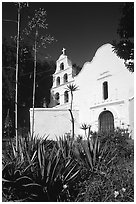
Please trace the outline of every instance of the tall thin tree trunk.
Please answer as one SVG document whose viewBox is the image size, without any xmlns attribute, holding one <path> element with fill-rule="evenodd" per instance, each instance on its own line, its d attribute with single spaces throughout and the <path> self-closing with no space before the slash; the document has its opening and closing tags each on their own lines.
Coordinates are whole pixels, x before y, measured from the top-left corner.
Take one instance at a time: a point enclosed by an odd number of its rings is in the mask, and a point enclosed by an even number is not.
<svg viewBox="0 0 136 204">
<path fill-rule="evenodd" d="M 20 1 L 18 4 L 18 17 L 17 24 L 18 22 L 18 26 L 17 30 L 18 28 L 17 35 L 17 44 L 16 59 L 16 86 L 15 91 L 16 89 L 15 94 L 15 127 L 16 143 L 16 151 L 18 151 L 18 72 L 19 56 L 19 42 L 20 38 L 19 40 L 20 28 Z"/>
<path fill-rule="evenodd" d="M 71 110 L 72 109 L 69 109 L 71 117 L 72 130 L 72 138 L 74 138 L 74 119 L 73 114 Z"/>
<path fill-rule="evenodd" d="M 74 119 L 72 110 L 73 100 L 73 92 L 71 90 L 71 105 L 69 110 L 70 112 L 71 117 L 72 129 L 72 138 L 74 138 Z"/>
<path fill-rule="evenodd" d="M 38 32 L 36 29 L 35 37 L 34 52 L 34 74 L 33 89 L 33 108 L 32 123 L 32 137 L 33 139 L 34 131 L 34 114 L 35 100 L 35 95 L 36 81 L 36 71 L 37 57 L 37 40 Z"/>
<path fill-rule="evenodd" d="M 72 110 L 73 98 L 73 92 L 71 90 L 71 107 L 70 108 L 72 112 Z"/>
</svg>

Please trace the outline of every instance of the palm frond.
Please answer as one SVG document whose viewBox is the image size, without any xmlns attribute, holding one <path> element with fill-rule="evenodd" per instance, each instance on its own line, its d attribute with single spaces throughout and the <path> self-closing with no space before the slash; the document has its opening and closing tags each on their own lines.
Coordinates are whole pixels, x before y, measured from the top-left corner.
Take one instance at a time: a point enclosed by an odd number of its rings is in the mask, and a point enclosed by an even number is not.
<svg viewBox="0 0 136 204">
<path fill-rule="evenodd" d="M 77 84 L 69 84 L 68 86 L 67 84 L 66 90 L 70 92 L 74 92 L 74 91 L 78 90 L 78 86 L 75 85 Z"/>
</svg>

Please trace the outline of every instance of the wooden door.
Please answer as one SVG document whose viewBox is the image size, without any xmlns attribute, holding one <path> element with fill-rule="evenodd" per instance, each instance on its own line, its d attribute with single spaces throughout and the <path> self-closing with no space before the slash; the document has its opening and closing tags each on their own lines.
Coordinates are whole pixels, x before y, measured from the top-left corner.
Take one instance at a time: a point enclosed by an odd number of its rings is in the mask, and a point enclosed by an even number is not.
<svg viewBox="0 0 136 204">
<path fill-rule="evenodd" d="M 105 111 L 101 113 L 99 117 L 99 130 L 105 132 L 110 131 L 114 129 L 114 119 L 113 114 L 109 111 Z"/>
</svg>

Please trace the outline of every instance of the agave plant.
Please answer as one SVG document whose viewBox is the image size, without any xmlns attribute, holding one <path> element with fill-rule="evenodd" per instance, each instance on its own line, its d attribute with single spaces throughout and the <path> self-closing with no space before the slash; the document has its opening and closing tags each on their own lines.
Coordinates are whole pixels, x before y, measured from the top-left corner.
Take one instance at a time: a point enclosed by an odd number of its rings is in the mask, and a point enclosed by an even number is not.
<svg viewBox="0 0 136 204">
<path fill-rule="evenodd" d="M 27 201 L 30 199 L 31 199 L 28 189 L 28 184 L 30 184 L 34 183 L 30 176 L 27 175 L 29 175 L 28 172 L 34 172 L 34 167 L 36 155 L 36 152 L 34 152 L 33 156 L 26 161 L 27 160 L 22 160 L 24 161 L 20 162 L 20 158 L 16 157 L 13 161 L 8 164 L 5 165 L 2 171 L 2 178 L 3 176 L 2 185 L 2 193 L 4 197 L 5 197 L 7 201 Z"/>
<path fill-rule="evenodd" d="M 29 200 L 30 194 L 28 194 L 27 186 L 24 185 L 34 183 L 34 181 L 32 181 L 32 175 L 35 171 L 36 158 L 37 154 L 37 145 L 39 141 L 33 138 L 28 138 L 26 142 L 25 138 L 20 138 L 19 141 L 18 152 L 16 152 L 14 142 L 11 141 L 10 146 L 10 151 L 8 154 L 8 163 L 3 165 L 2 175 L 3 179 L 3 196 L 9 201 L 15 201 L 19 200 L 24 201 Z M 5 153 L 3 156 L 3 161 L 4 159 Z M 28 141 L 29 139 L 29 144 L 27 143 Z"/>
<path fill-rule="evenodd" d="M 49 157 L 46 157 L 45 153 L 45 149 L 41 146 L 39 146 L 38 152 L 38 158 L 40 169 L 39 167 L 40 170 L 38 178 L 38 183 L 40 178 L 42 180 L 39 182 L 43 184 L 43 188 L 46 189 L 46 193 L 47 199 L 46 201 L 63 201 L 68 201 L 69 197 L 69 184 L 74 181 L 75 178 L 77 177 L 80 170 L 77 163 L 70 158 L 65 155 L 64 157 L 64 153 L 61 148 L 56 148 L 56 144 L 55 144 L 51 152 Z"/>
<path fill-rule="evenodd" d="M 19 170 L 15 170 L 15 167 L 13 163 L 9 163 L 11 164 L 6 165 L 4 169 L 3 170 L 3 177 L 2 181 L 3 185 L 2 194 L 6 199 L 8 201 L 28 201 L 30 197 L 30 195 L 28 191 L 27 186 L 28 184 L 32 184 L 33 182 L 33 181 L 30 177 L 26 176 L 23 176 L 22 172 L 18 169 Z"/>
<path fill-rule="evenodd" d="M 73 158 L 73 156 L 75 149 L 75 144 L 74 144 L 75 142 L 73 136 L 72 139 L 69 135 L 65 135 L 62 137 L 57 138 L 57 145 L 58 149 L 60 149 L 62 156 L 64 159 L 71 158 Z"/>
<path fill-rule="evenodd" d="M 89 137 L 89 135 L 86 141 L 81 141 L 80 146 L 78 148 L 79 153 L 79 157 L 83 164 L 89 171 L 94 172 L 99 171 L 97 170 L 102 171 L 102 167 L 104 164 L 104 166 L 108 165 L 114 160 L 116 156 L 115 152 L 116 151 L 112 152 L 112 156 L 108 157 L 108 147 L 107 143 L 101 144 L 100 140 L 99 140 L 98 136 L 94 137 Z"/>
<path fill-rule="evenodd" d="M 42 142 L 38 142 L 34 150 L 33 154 L 29 155 L 25 148 L 21 148 L 20 152 L 22 152 L 21 161 L 19 156 L 16 156 L 14 160 L 9 164 L 6 165 L 3 169 L 3 194 L 5 198 L 9 201 L 33 201 L 37 202 L 42 201 L 70 201 L 69 185 L 71 185 L 79 174 L 80 170 L 79 166 L 77 162 L 68 157 L 64 157 L 64 153 L 60 147 L 59 149 L 55 142 L 51 150 L 49 148 L 49 143 Z"/>
</svg>

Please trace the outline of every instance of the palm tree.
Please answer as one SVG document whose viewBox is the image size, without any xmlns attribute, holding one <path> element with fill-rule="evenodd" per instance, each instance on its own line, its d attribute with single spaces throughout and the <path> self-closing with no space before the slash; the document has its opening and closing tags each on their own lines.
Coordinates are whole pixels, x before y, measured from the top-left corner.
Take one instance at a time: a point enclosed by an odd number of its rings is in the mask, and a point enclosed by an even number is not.
<svg viewBox="0 0 136 204">
<path fill-rule="evenodd" d="M 70 109 L 69 109 L 71 117 L 72 129 L 72 136 L 74 139 L 74 119 L 72 111 L 73 105 L 73 92 L 77 90 L 78 90 L 78 86 L 77 86 L 74 84 L 69 84 L 69 86 L 68 84 L 66 89 L 69 93 L 70 91 L 71 97 Z"/>
<path fill-rule="evenodd" d="M 70 92 L 71 96 L 71 102 L 70 109 L 72 112 L 73 99 L 73 92 L 77 90 L 78 90 L 78 86 L 77 86 L 74 84 L 71 84 L 67 85 L 67 86 L 66 90 Z"/>
</svg>

